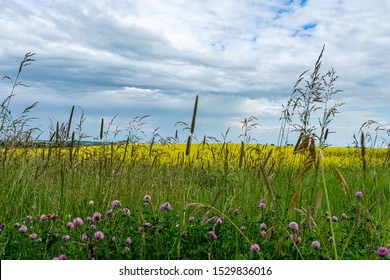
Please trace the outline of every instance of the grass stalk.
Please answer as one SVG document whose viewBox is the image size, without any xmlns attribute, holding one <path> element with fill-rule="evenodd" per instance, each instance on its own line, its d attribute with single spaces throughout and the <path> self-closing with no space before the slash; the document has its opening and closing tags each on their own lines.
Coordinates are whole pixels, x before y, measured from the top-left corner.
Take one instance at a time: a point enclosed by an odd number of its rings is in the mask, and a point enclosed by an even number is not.
<svg viewBox="0 0 390 280">
<path fill-rule="evenodd" d="M 329 198 L 327 185 L 326 181 L 325 174 L 322 163 L 322 161 L 323 157 L 322 152 L 320 147 L 319 154 L 319 168 L 321 173 L 323 186 L 325 195 L 325 198 L 327 206 L 328 211 L 330 216 L 332 216 L 332 210 L 331 212 L 330 202 Z M 338 256 L 336 244 L 336 239 L 332 221 L 329 221 L 330 228 L 331 234 L 333 240 L 332 245 L 334 253 L 335 260 L 338 260 Z"/>
<path fill-rule="evenodd" d="M 191 145 L 191 140 L 194 134 L 195 128 L 196 118 L 198 103 L 198 95 L 196 95 L 196 97 L 193 112 L 191 124 L 190 131 L 190 136 L 189 136 L 187 141 L 186 156 L 188 156 L 190 155 Z"/>
</svg>

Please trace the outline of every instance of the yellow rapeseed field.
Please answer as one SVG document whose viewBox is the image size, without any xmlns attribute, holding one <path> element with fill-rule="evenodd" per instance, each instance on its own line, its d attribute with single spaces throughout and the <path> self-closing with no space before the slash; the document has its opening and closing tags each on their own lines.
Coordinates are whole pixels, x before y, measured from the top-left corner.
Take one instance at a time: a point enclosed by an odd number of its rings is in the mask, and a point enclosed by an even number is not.
<svg viewBox="0 0 390 280">
<path fill-rule="evenodd" d="M 27 154 L 45 159 L 60 156 L 72 160 L 83 161 L 104 159 L 106 161 L 129 163 L 140 163 L 158 165 L 198 165 L 231 167 L 252 167 L 265 162 L 276 167 L 285 167 L 292 168 L 301 166 L 307 157 L 307 153 L 294 153 L 294 146 L 281 146 L 246 144 L 247 145 L 229 143 L 211 144 L 192 144 L 190 155 L 186 157 L 186 144 L 124 144 L 113 144 L 93 146 L 83 146 L 56 148 L 45 147 L 30 149 Z M 323 156 L 322 162 L 323 166 L 341 167 L 362 165 L 362 157 L 360 148 L 334 147 L 327 147 L 321 151 Z M 372 166 L 389 164 L 388 153 L 387 149 L 371 148 L 365 150 L 365 161 Z M 14 154 L 26 153 L 26 151 L 18 150 Z M 317 147 L 316 151 L 317 155 L 319 150 Z"/>
</svg>

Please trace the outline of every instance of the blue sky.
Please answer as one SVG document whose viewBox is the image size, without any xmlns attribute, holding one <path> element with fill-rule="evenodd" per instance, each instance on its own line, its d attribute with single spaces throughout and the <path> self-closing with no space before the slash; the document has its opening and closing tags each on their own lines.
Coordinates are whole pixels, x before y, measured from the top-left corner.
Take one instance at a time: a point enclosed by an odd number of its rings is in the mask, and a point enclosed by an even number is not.
<svg viewBox="0 0 390 280">
<path fill-rule="evenodd" d="M 76 105 L 75 118 L 80 117 L 82 107 L 86 117 L 82 130 L 92 137 L 98 137 L 101 117 L 107 123 L 115 116 L 112 127 L 121 130 L 117 138 L 124 137 L 132 119 L 137 116 L 151 115 L 143 121 L 144 141 L 149 141 L 154 129 L 163 137 L 174 136 L 177 128 L 181 142 L 185 140 L 189 132 L 174 124 L 179 121 L 190 123 L 195 96 L 199 95 L 198 115 L 195 132 L 199 141 L 206 135 L 220 139 L 229 128 L 228 141 L 240 142 L 241 121 L 254 115 L 262 125 L 250 133 L 260 143 L 277 143 L 282 105 L 286 103 L 297 78 L 303 71 L 312 69 L 323 45 L 326 45 L 322 68 L 323 74 L 333 66 L 339 76 L 336 86 L 344 92 L 335 97 L 337 102 L 345 102 L 329 129 L 336 131 L 329 140 L 330 144 L 341 146 L 351 144 L 362 123 L 370 119 L 376 120 L 386 127 L 390 128 L 390 53 L 389 44 L 390 36 L 390 1 L 345 1 L 341 0 L 311 1 L 233 1 L 226 0 L 206 1 L 151 1 L 95 1 L 13 0 L 2 3 L 0 11 L 0 73 L 14 77 L 20 62 L 26 52 L 34 52 L 36 61 L 25 69 L 20 79 L 30 87 L 17 89 L 11 108 L 15 114 L 33 102 L 40 102 L 30 116 L 38 118 L 32 123 L 42 130 L 42 139 L 48 136 L 50 120 L 62 122 L 67 120 L 72 105 Z M 0 94 L 5 97 L 9 93 L 10 84 L 4 79 L 0 84 Z M 291 135 L 291 143 L 297 136 Z"/>
</svg>

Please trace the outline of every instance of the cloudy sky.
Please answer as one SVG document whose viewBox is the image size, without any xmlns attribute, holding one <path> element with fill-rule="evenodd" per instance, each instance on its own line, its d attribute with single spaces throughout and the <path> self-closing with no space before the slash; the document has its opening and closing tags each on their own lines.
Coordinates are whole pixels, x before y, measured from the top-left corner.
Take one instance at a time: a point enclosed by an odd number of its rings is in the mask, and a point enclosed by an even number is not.
<svg viewBox="0 0 390 280">
<path fill-rule="evenodd" d="M 229 127 L 228 140 L 235 142 L 241 141 L 241 121 L 252 116 L 262 125 L 250 132 L 259 143 L 277 143 L 282 106 L 289 98 L 296 80 L 303 71 L 312 69 L 324 44 L 325 48 L 321 73 L 334 68 L 339 77 L 335 87 L 344 91 L 335 96 L 336 102 L 345 102 L 329 128 L 337 132 L 329 138 L 330 144 L 341 146 L 351 144 L 362 123 L 370 119 L 376 120 L 385 126 L 390 127 L 390 20 L 390 1 L 332 0 L 251 0 L 180 1 L 176 0 L 109 1 L 89 0 L 10 0 L 0 4 L 0 74 L 15 77 L 19 64 L 25 53 L 34 51 L 36 60 L 22 71 L 20 79 L 29 88 L 19 87 L 10 107 L 15 116 L 25 107 L 36 101 L 40 104 L 29 114 L 37 119 L 32 123 L 43 131 L 41 138 L 47 138 L 50 122 L 66 122 L 72 105 L 76 105 L 75 118 L 80 118 L 82 108 L 86 117 L 82 130 L 93 138 L 99 135 L 100 121 L 103 117 L 106 124 L 115 117 L 112 127 L 122 130 L 118 138 L 124 137 L 134 117 L 148 115 L 142 128 L 146 135 L 143 141 L 149 141 L 154 129 L 163 137 L 173 136 L 178 129 L 180 141 L 184 142 L 189 132 L 176 124 L 179 120 L 190 124 L 195 96 L 199 95 L 198 116 L 195 131 L 198 140 L 211 136 L 221 140 Z M 4 79 L 0 84 L 0 93 L 3 99 L 10 91 L 10 82 Z M 312 118 L 313 124 L 317 126 L 317 119 Z"/>
</svg>

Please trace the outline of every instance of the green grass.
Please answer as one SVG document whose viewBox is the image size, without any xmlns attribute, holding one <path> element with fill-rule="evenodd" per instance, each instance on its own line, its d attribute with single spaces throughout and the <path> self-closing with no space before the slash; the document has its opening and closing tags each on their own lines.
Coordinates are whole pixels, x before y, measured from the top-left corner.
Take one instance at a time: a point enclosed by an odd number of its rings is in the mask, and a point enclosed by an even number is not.
<svg viewBox="0 0 390 280">
<path fill-rule="evenodd" d="M 207 166 L 186 164 L 156 164 L 155 157 L 124 163 L 119 159 L 111 161 L 108 154 L 85 160 L 79 160 L 53 156 L 47 162 L 47 158 L 30 156 L 27 152 L 8 158 L 4 168 L 0 170 L 0 196 L 2 200 L 0 207 L 0 222 L 6 225 L 0 233 L 0 247 L 1 259 L 51 259 L 63 254 L 72 259 L 301 259 L 379 259 L 375 251 L 382 246 L 388 246 L 390 238 L 389 205 L 389 177 L 388 166 L 368 166 L 365 180 L 360 166 L 339 168 L 349 186 L 348 194 L 344 194 L 338 182 L 333 168 L 325 166 L 323 173 L 328 195 L 329 208 L 324 197 L 318 208 L 318 213 L 308 212 L 308 208 L 314 209 L 313 192 L 324 191 L 324 183 L 313 168 L 304 176 L 301 183 L 301 195 L 295 207 L 290 206 L 298 187 L 300 167 L 274 169 L 269 175 L 267 189 L 263 174 L 254 166 L 250 168 L 233 165 L 227 172 L 223 165 Z M 291 220 L 299 224 L 300 244 L 293 244 L 289 227 Z M 83 226 L 69 230 L 65 224 L 80 216 L 84 222 Z M 102 213 L 102 220 L 96 224 L 86 219 L 96 212 Z M 359 228 L 356 227 L 356 204 L 361 202 L 362 206 Z M 96 230 L 102 231 L 106 237 L 100 242 L 93 240 L 93 235 Z M 168 201 L 174 210 L 159 212 L 159 206 Z M 55 214 L 56 220 L 40 221 L 41 214 Z M 330 222 L 325 215 L 326 210 L 337 217 L 338 222 Z M 255 243 L 260 245 L 260 252 L 250 252 L 250 246 Z M 16 223 L 27 226 L 27 233 L 20 233 Z M 265 238 L 261 234 L 260 223 L 265 223 L 267 227 Z M 315 239 L 321 243 L 320 249 L 312 249 L 311 244 Z M 121 207 L 112 209 L 111 202 L 120 199 Z M 265 198 L 267 208 L 259 209 L 259 200 Z M 144 195 L 151 195 L 151 203 L 143 203 Z M 359 199 L 355 197 L 355 192 L 364 190 L 363 197 Z M 271 200 L 268 188 L 272 188 L 276 201 Z M 217 240 L 210 240 L 210 231 L 215 231 Z M 82 241 L 82 234 L 87 234 L 91 241 Z M 122 208 L 130 209 L 130 216 L 124 215 Z M 115 210 L 112 218 L 107 215 L 109 209 Z M 224 217 L 222 224 L 214 222 L 219 217 Z M 335 242 L 328 242 L 333 230 Z M 31 233 L 37 233 L 37 239 L 28 238 Z M 70 241 L 63 242 L 64 235 L 70 235 Z M 98 228 L 94 231 L 89 228 L 93 223 Z M 347 219 L 341 219 L 341 213 L 347 214 Z M 125 241 L 129 236 L 132 241 L 131 245 Z M 33 217 L 32 221 L 26 220 L 29 215 Z M 139 232 L 141 225 L 146 231 Z M 205 214 L 208 218 L 207 222 L 203 221 Z M 88 206 L 92 199 L 94 206 Z M 115 243 L 109 240 L 115 236 Z M 151 222 L 152 227 L 144 226 Z"/>
</svg>

